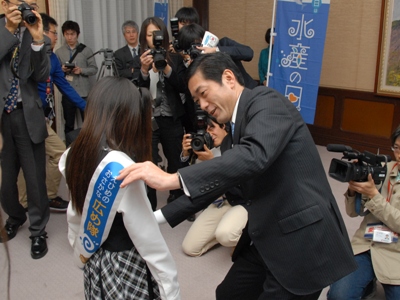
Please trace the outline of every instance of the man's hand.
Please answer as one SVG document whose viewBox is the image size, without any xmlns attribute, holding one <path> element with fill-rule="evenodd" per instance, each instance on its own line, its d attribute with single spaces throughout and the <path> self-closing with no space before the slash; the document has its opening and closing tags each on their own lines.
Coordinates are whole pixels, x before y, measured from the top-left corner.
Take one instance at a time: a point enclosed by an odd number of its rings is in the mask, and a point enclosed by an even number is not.
<svg viewBox="0 0 400 300">
<path fill-rule="evenodd" d="M 43 30 L 43 26 L 42 19 L 40 15 L 37 11 L 33 10 L 30 11 L 33 13 L 34 13 L 37 19 L 37 21 L 35 24 L 31 25 L 27 23 L 24 20 L 24 23 L 27 28 L 31 34 L 33 39 L 33 41 L 40 41 L 44 40 Z"/>
<path fill-rule="evenodd" d="M 19 11 L 17 6 L 10 3 L 9 2 L 7 7 L 6 5 L 8 4 L 6 3 L 7 4 L 2 6 L 5 12 L 5 16 L 7 20 L 5 27 L 6 28 L 13 34 L 17 29 L 22 20 L 22 16 L 21 11 Z"/>
<path fill-rule="evenodd" d="M 361 182 L 351 181 L 350 180 L 348 190 L 349 188 L 349 192 L 350 197 L 353 191 L 365 195 L 370 198 L 372 198 L 376 195 L 380 193 L 379 192 L 376 187 L 371 174 L 369 174 L 368 177 L 368 181 L 364 182 Z"/>
<path fill-rule="evenodd" d="M 206 53 L 207 54 L 212 53 L 216 53 L 217 49 L 216 47 L 203 47 L 197 46 L 196 48 L 203 51 L 202 53 Z"/>
<path fill-rule="evenodd" d="M 148 185 L 153 188 L 157 190 L 170 190 L 179 189 L 180 187 L 178 176 L 176 173 L 172 174 L 167 173 L 163 171 L 157 166 L 153 162 L 148 161 L 141 163 L 136 163 L 129 166 L 120 171 L 120 175 L 115 179 L 119 180 L 123 180 L 120 186 L 122 188 L 135 181 L 139 180 L 143 180 Z"/>
<path fill-rule="evenodd" d="M 76 66 L 72 71 L 72 73 L 77 75 L 81 74 L 82 70 L 80 67 Z"/>
<path fill-rule="evenodd" d="M 198 159 L 203 161 L 212 159 L 214 156 L 210 149 L 205 145 L 204 146 L 204 150 L 200 151 L 197 151 L 193 150 L 195 154 L 196 154 Z"/>
</svg>

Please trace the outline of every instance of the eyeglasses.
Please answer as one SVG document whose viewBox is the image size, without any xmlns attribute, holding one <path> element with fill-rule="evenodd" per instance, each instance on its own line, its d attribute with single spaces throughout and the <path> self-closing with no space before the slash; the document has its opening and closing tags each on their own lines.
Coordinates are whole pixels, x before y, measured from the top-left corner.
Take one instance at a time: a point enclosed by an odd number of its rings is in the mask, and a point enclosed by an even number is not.
<svg viewBox="0 0 400 300">
<path fill-rule="evenodd" d="M 35 3 L 30 4 L 26 3 L 30 6 L 35 10 L 37 10 L 35 11 L 39 10 L 39 6 Z M 10 4 L 18 6 L 23 3 L 26 1 L 18 1 L 18 3 L 14 3 L 8 0 L 6 2 L 10 3 Z"/>
<path fill-rule="evenodd" d="M 400 147 L 396 146 L 392 146 L 394 147 L 391 147 L 391 150 L 397 153 L 399 153 L 400 151 Z"/>
<path fill-rule="evenodd" d="M 56 31 L 47 30 L 46 32 L 49 32 L 55 35 L 56 36 L 58 36 L 58 32 Z"/>
</svg>

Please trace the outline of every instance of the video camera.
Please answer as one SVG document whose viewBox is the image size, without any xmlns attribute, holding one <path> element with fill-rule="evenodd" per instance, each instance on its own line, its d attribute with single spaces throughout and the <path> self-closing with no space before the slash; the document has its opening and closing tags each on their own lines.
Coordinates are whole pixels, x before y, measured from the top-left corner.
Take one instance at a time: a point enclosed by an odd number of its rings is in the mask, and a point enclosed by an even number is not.
<svg viewBox="0 0 400 300">
<path fill-rule="evenodd" d="M 366 151 L 362 153 L 349 147 L 349 146 L 333 144 L 327 145 L 327 150 L 331 152 L 342 152 L 343 154 L 342 160 L 336 159 L 332 159 L 329 170 L 329 176 L 341 182 L 346 182 L 353 181 L 364 182 L 368 180 L 368 174 L 371 174 L 374 181 L 377 184 L 385 180 L 387 169 L 387 163 L 391 161 L 391 157 L 386 155 L 376 155 L 370 152 Z M 354 163 L 349 161 L 351 160 L 358 160 Z M 343 161 L 343 159 L 346 159 L 350 162 Z"/>
<path fill-rule="evenodd" d="M 105 49 L 101 49 L 94 54 L 101 53 L 103 53 L 104 59 L 104 64 L 107 66 L 111 66 L 114 60 L 114 53 L 112 49 L 106 48 Z"/>
<path fill-rule="evenodd" d="M 164 70 L 167 64 L 166 60 L 166 50 L 162 46 L 164 38 L 163 36 L 163 32 L 159 30 L 155 31 L 153 31 L 153 44 L 155 48 L 156 49 L 151 49 L 150 53 L 153 57 L 153 59 L 155 66 L 157 70 L 162 71 Z"/>
<path fill-rule="evenodd" d="M 191 133 L 191 146 L 193 150 L 198 151 L 204 151 L 204 145 L 206 145 L 208 149 L 210 149 L 214 147 L 213 142 L 213 140 L 211 136 L 207 131 L 207 115 L 197 104 L 196 106 L 196 124 L 195 122 L 196 133 Z"/>
<path fill-rule="evenodd" d="M 35 14 L 31 11 L 36 9 L 33 8 L 33 7 L 28 4 L 24 2 L 23 2 L 18 6 L 18 10 L 21 12 L 22 16 L 22 19 L 28 24 L 33 25 L 37 22 L 37 18 Z"/>
</svg>

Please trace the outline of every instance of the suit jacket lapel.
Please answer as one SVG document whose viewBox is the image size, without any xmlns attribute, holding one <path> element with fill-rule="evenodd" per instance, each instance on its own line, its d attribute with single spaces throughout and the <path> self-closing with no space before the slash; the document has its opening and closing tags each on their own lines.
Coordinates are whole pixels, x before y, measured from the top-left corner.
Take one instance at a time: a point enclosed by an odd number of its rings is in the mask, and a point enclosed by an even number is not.
<svg viewBox="0 0 400 300">
<path fill-rule="evenodd" d="M 25 29 L 20 47 L 20 51 L 18 63 L 18 74 L 22 80 L 22 78 L 28 78 L 31 74 L 33 70 L 32 69 L 30 60 L 26 59 L 25 57 L 31 50 L 32 37 L 28 29 Z"/>
<path fill-rule="evenodd" d="M 242 93 L 239 103 L 237 111 L 237 113 L 234 128 L 233 144 L 238 144 L 238 143 L 240 139 L 240 133 L 244 120 L 245 110 L 246 104 L 249 98 L 249 95 L 252 91 L 246 88 L 245 88 Z"/>
</svg>

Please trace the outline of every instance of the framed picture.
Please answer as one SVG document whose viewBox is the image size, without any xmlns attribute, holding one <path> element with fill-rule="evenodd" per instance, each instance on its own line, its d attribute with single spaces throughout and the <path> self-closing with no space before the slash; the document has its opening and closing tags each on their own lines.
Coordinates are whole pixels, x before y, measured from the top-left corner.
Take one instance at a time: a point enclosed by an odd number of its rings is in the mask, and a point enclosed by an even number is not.
<svg viewBox="0 0 400 300">
<path fill-rule="evenodd" d="M 375 88 L 377 94 L 383 95 L 385 96 L 400 97 L 400 0 L 383 0 L 382 3 L 381 29 L 379 46 L 378 51 L 378 58 L 376 82 Z"/>
</svg>

